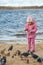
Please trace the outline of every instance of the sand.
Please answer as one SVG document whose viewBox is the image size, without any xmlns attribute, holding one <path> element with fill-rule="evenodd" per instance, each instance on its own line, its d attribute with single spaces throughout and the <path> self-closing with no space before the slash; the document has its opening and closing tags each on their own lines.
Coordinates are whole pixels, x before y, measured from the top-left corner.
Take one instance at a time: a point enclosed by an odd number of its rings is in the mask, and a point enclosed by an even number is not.
<svg viewBox="0 0 43 65">
<path fill-rule="evenodd" d="M 20 57 L 21 56 L 16 55 L 16 57 L 15 55 L 13 59 L 12 56 L 17 52 L 15 51 L 20 50 L 22 52 L 20 53 L 26 52 L 27 48 L 27 44 L 4 44 L 0 44 L 0 58 L 4 55 L 6 55 L 6 59 L 7 59 L 6 65 L 43 65 L 43 61 L 42 63 L 37 62 L 37 60 L 33 59 L 31 55 L 30 54 L 27 58 L 23 57 L 23 61 Z M 37 51 L 33 52 L 41 57 L 43 57 L 43 43 L 40 43 L 36 44 L 36 50 Z M 12 51 L 8 51 L 8 48 L 12 45 L 13 45 L 13 47 Z M 30 62 L 27 61 L 28 59 L 29 61 Z M 4 51 L 4 52 L 3 53 L 3 51 Z M 27 64 L 27 62 L 28 62 L 28 63 Z"/>
</svg>

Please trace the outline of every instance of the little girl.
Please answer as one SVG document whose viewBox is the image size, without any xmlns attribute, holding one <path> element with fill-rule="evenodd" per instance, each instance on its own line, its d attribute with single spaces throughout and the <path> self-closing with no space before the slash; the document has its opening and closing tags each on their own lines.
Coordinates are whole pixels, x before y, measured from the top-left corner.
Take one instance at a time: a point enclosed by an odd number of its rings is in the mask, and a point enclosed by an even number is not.
<svg viewBox="0 0 43 65">
<path fill-rule="evenodd" d="M 28 51 L 27 49 L 28 53 L 30 51 L 35 52 L 35 40 L 37 28 L 37 26 L 34 19 L 32 17 L 28 17 L 27 20 L 27 22 L 24 28 L 25 32 L 26 31 L 28 43 Z"/>
</svg>

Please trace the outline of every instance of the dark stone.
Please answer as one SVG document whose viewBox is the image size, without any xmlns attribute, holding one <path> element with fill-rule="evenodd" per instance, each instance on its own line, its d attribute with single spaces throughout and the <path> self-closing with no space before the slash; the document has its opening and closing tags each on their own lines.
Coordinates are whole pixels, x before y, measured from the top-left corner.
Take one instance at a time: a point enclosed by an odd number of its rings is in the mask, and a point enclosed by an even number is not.
<svg viewBox="0 0 43 65">
<path fill-rule="evenodd" d="M 7 57 L 3 56 L 0 61 L 1 63 L 1 65 L 5 65 L 6 63 L 6 58 Z"/>
<path fill-rule="evenodd" d="M 8 50 L 9 51 L 11 51 L 13 48 L 13 46 L 11 45 Z"/>
</svg>

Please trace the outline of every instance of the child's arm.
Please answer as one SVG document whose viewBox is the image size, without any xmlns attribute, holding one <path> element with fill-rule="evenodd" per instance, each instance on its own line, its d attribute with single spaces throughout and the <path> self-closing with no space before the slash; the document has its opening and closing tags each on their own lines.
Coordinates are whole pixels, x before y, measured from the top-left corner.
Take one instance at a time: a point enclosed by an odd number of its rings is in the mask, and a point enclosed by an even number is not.
<svg viewBox="0 0 43 65">
<path fill-rule="evenodd" d="M 32 31 L 32 32 L 36 32 L 37 30 L 37 25 L 35 25 L 33 30 Z"/>
<path fill-rule="evenodd" d="M 28 29 L 28 25 L 26 24 L 24 28 L 24 31 L 27 31 Z"/>
</svg>

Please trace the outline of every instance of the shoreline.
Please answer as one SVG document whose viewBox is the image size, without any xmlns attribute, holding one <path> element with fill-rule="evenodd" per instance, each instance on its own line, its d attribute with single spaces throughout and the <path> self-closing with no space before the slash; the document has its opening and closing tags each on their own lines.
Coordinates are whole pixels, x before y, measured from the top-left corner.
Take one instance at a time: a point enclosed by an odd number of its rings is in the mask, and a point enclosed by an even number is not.
<svg viewBox="0 0 43 65">
<path fill-rule="evenodd" d="M 18 40 L 0 40 L 0 44 L 27 44 L 27 40 L 22 41 Z M 43 43 L 43 40 L 37 40 L 39 41 L 35 40 L 35 44 L 38 44 Z"/>
</svg>

